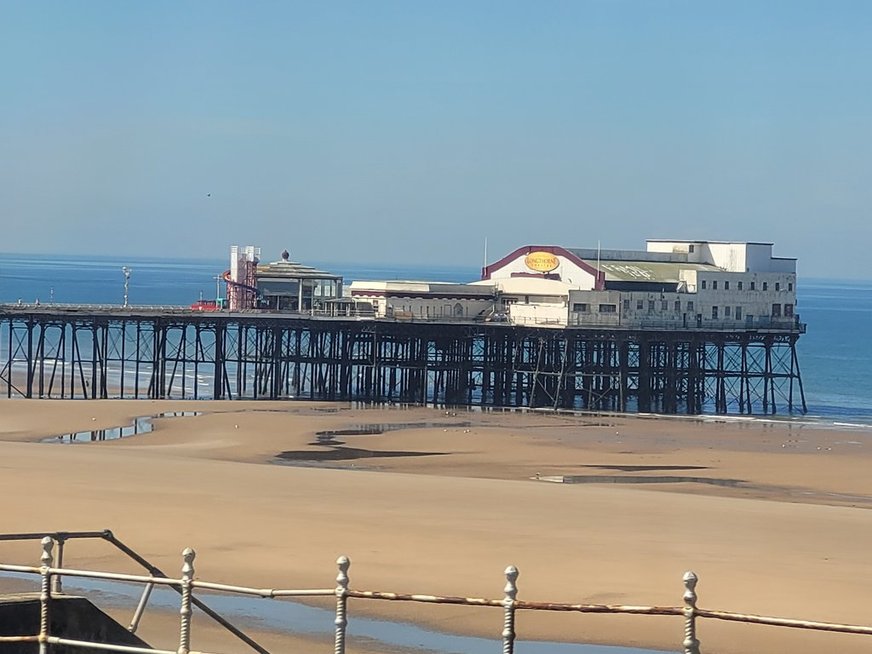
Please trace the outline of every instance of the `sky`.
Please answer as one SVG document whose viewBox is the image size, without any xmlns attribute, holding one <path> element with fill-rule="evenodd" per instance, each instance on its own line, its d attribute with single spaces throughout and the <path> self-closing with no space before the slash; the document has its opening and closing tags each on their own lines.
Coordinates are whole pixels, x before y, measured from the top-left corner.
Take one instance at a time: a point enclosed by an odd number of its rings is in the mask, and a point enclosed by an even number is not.
<svg viewBox="0 0 872 654">
<path fill-rule="evenodd" d="M 0 1 L 0 252 L 223 258 L 233 243 L 258 245 L 271 261 L 286 247 L 295 260 L 391 264 L 479 265 L 486 251 L 491 262 L 523 244 L 644 249 L 645 238 L 773 241 L 776 256 L 798 256 L 800 276 L 872 279 L 867 256 L 872 230 L 872 2 L 642 0 L 317 2 L 259 1 Z"/>
</svg>

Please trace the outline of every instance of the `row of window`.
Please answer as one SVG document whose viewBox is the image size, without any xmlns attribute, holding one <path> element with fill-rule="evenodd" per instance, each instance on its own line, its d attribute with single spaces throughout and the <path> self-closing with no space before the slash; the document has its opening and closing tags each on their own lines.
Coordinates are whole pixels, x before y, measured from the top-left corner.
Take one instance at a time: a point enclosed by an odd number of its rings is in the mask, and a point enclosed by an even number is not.
<svg viewBox="0 0 872 654">
<path fill-rule="evenodd" d="M 654 313 L 656 306 L 656 300 L 648 300 L 647 304 L 649 313 Z M 666 311 L 669 309 L 669 300 L 660 300 L 660 311 Z M 636 311 L 642 311 L 645 307 L 645 301 L 640 299 L 636 301 Z M 681 300 L 674 300 L 674 312 L 681 312 Z M 623 308 L 626 313 L 630 310 L 630 300 L 626 299 L 623 302 Z M 693 301 L 688 301 L 686 310 L 693 313 L 694 307 Z"/>
<path fill-rule="evenodd" d="M 718 290 L 718 280 L 711 280 L 711 290 Z M 730 290 L 730 280 L 723 280 L 723 290 Z M 707 280 L 700 280 L 701 290 L 707 290 Z M 744 286 L 743 281 L 737 281 L 737 290 L 744 290 Z M 752 291 L 756 290 L 756 283 L 754 280 L 749 282 L 751 292 Z M 781 282 L 775 282 L 774 289 L 776 292 L 781 290 Z M 787 292 L 793 292 L 793 282 L 788 282 L 787 287 Z M 768 291 L 768 282 L 764 281 L 762 284 L 762 291 Z"/>
<path fill-rule="evenodd" d="M 732 306 L 723 306 L 723 319 L 734 317 L 737 321 L 742 319 L 742 306 L 736 306 L 733 312 Z M 794 304 L 783 304 L 783 316 L 791 318 L 794 314 Z M 782 317 L 782 305 L 775 302 L 772 306 L 771 317 Z M 719 306 L 713 306 L 711 312 L 711 319 L 719 319 Z"/>
<path fill-rule="evenodd" d="M 722 306 L 712 306 L 711 311 L 711 319 L 719 319 L 722 310 L 723 318 L 734 318 L 738 321 L 742 319 L 743 306 Z M 792 317 L 794 313 L 794 305 L 775 303 L 772 307 L 772 317 Z M 617 313 L 617 304 L 598 304 L 598 313 Z M 572 311 L 578 313 L 590 313 L 590 305 L 586 303 L 573 303 Z M 694 309 L 694 302 L 688 301 L 686 311 L 691 314 Z M 681 312 L 681 302 L 677 299 L 674 304 L 675 312 Z M 664 300 L 661 303 L 661 310 L 668 311 L 668 301 Z M 653 313 L 655 301 L 649 299 L 648 309 Z M 624 310 L 628 311 L 630 307 L 630 300 L 624 299 Z M 637 300 L 637 309 L 644 309 L 643 300 Z"/>
<path fill-rule="evenodd" d="M 586 313 L 590 312 L 590 305 L 587 303 L 573 303 L 572 307 L 572 311 L 578 313 Z M 617 310 L 617 305 L 613 304 L 599 304 L 599 313 L 615 313 Z M 669 311 L 669 300 L 660 300 L 660 311 Z M 648 300 L 648 313 L 654 313 L 656 306 L 656 300 Z M 631 304 L 629 299 L 623 299 L 623 311 L 629 312 Z M 694 302 L 689 300 L 686 304 L 686 311 L 690 313 L 694 312 Z M 645 304 L 643 300 L 636 300 L 636 309 L 640 311 L 645 309 Z M 674 300 L 674 312 L 681 312 L 681 300 Z"/>
</svg>

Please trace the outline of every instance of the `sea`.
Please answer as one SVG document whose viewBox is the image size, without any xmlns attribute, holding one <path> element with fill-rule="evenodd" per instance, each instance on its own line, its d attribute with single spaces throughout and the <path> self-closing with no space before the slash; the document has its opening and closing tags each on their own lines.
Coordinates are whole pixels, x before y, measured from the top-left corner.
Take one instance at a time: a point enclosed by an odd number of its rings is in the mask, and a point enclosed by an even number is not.
<svg viewBox="0 0 872 654">
<path fill-rule="evenodd" d="M 124 297 L 124 267 L 129 268 L 128 294 L 129 304 L 157 306 L 187 306 L 199 299 L 213 299 L 222 285 L 219 277 L 228 267 L 226 259 L 182 259 L 100 256 L 0 254 L 0 303 L 81 304 L 120 305 Z M 799 339 L 798 352 L 808 411 L 806 415 L 791 418 L 851 427 L 872 426 L 872 284 L 872 280 L 844 280 L 799 277 L 797 308 L 801 321 L 807 324 L 807 333 Z M 395 265 L 391 264 L 309 261 L 310 265 L 342 275 L 346 281 L 383 279 L 466 282 L 481 278 L 478 266 Z"/>
</svg>

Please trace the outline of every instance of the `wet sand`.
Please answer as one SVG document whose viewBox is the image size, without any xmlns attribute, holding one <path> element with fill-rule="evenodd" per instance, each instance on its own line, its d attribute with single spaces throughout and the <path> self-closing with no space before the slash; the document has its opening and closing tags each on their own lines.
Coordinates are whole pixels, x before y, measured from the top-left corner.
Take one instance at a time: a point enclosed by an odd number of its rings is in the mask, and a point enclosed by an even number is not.
<svg viewBox="0 0 872 654">
<path fill-rule="evenodd" d="M 3 531 L 108 529 L 169 572 L 180 569 L 179 551 L 188 544 L 198 550 L 197 573 L 201 579 L 269 587 L 332 587 L 338 554 L 350 555 L 353 588 L 501 598 L 506 564 L 520 567 L 519 598 L 543 601 L 680 605 L 684 570 L 697 571 L 701 607 L 856 624 L 867 624 L 872 568 L 867 549 L 872 537 L 871 433 L 796 424 L 502 412 L 486 413 L 299 403 L 4 400 L 0 405 L 0 487 L 4 498 Z M 611 643 L 677 650 L 683 637 L 680 618 L 523 614 L 518 619 L 519 638 Z M 865 652 L 869 637 L 843 636 L 704 621 L 698 630 L 705 652 Z M 412 619 L 438 629 L 499 638 L 500 611 L 354 601 L 351 613 Z M 157 420 L 152 433 L 114 441 L 68 445 L 37 442 L 49 436 L 122 425 L 141 415 L 196 410 L 205 415 Z M 67 563 L 133 570 L 102 545 L 79 543 L 69 546 Z M 38 545 L 0 545 L 0 560 L 37 561 Z M 371 425 L 398 425 L 404 428 L 360 434 L 318 432 L 376 431 Z"/>
</svg>

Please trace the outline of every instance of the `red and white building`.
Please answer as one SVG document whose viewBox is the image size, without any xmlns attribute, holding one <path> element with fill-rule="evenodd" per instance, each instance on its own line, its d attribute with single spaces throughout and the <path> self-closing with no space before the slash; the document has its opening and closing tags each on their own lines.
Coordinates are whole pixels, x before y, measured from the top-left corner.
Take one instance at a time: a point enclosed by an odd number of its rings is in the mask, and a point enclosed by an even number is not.
<svg viewBox="0 0 872 654">
<path fill-rule="evenodd" d="M 651 239 L 644 251 L 589 249 L 534 245 L 521 247 L 483 269 L 481 285 L 492 286 L 514 323 L 635 328 L 655 327 L 698 328 L 791 328 L 796 322 L 796 259 L 772 256 L 772 243 L 674 240 Z"/>
</svg>

